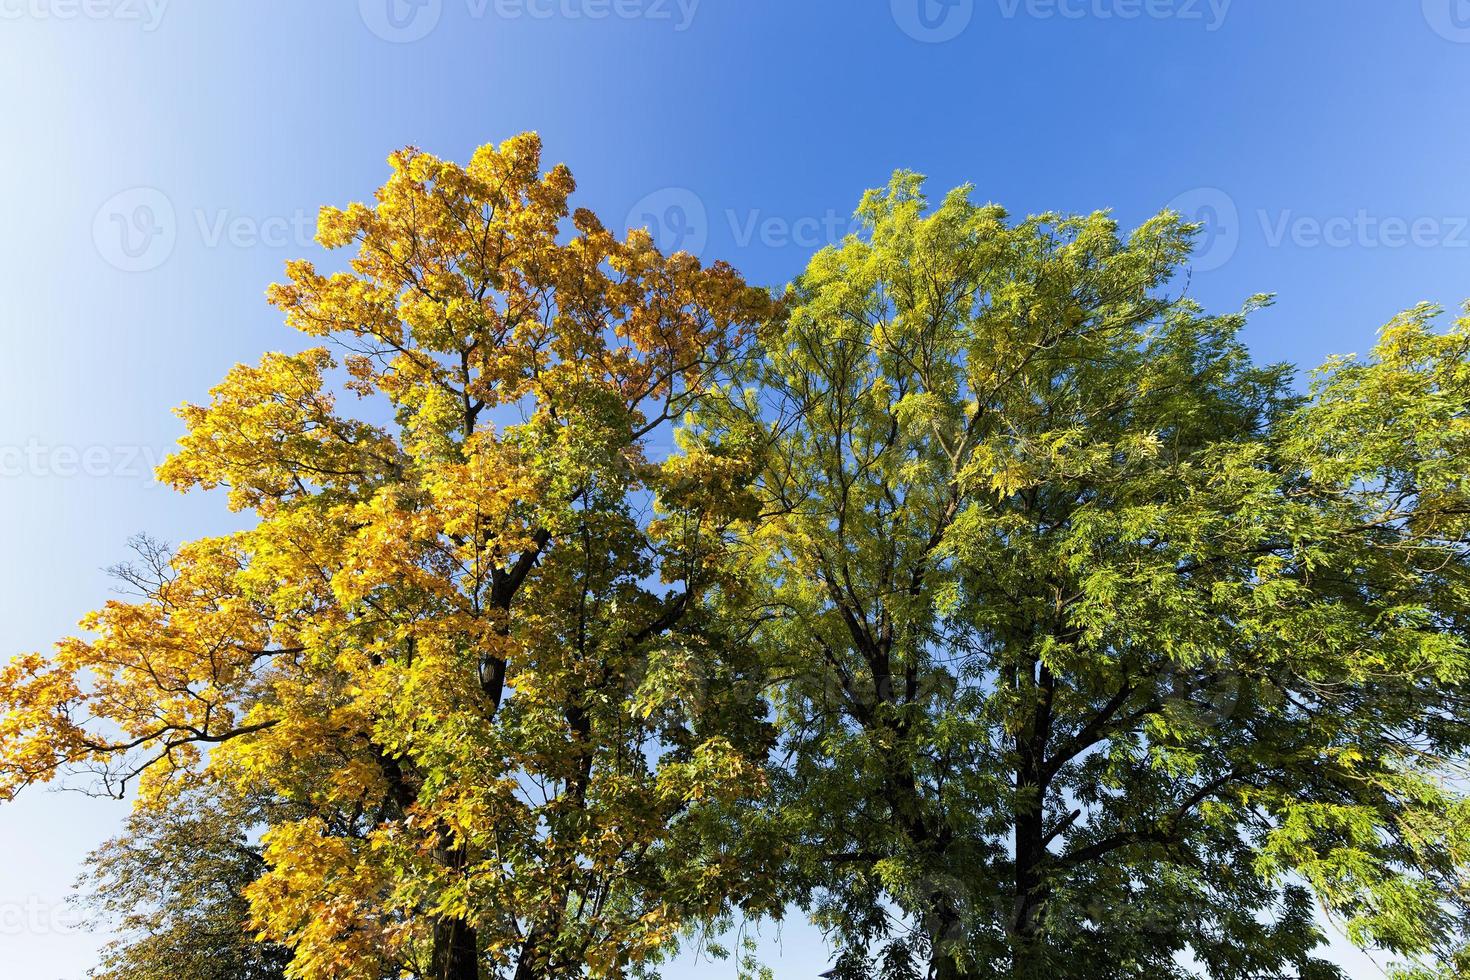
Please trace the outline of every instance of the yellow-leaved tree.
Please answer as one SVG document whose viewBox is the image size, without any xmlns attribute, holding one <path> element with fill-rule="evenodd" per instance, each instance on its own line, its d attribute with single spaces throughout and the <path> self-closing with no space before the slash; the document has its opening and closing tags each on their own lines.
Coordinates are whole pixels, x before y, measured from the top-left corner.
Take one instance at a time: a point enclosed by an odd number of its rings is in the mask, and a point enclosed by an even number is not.
<svg viewBox="0 0 1470 980">
<path fill-rule="evenodd" d="M 233 369 L 205 403 L 180 409 L 188 430 L 159 476 L 178 489 L 226 487 L 231 507 L 255 513 L 252 529 L 145 556 L 126 576 L 137 595 L 109 602 L 51 654 L 20 656 L 0 673 L 0 796 L 79 770 L 107 793 L 137 793 L 138 821 L 212 785 L 278 802 L 262 843 L 266 870 L 245 890 L 254 929 L 291 952 L 286 975 L 304 980 L 534 978 L 621 974 L 663 953 L 685 925 L 774 901 L 754 817 L 770 735 L 744 638 L 712 615 L 709 594 L 741 588 L 725 549 L 751 504 L 739 490 L 753 465 L 730 446 L 651 451 L 696 397 L 718 382 L 773 303 L 726 266 L 660 254 L 645 231 L 615 237 L 589 211 L 568 209 L 574 180 L 563 165 L 542 172 L 540 139 L 525 134 L 457 165 L 411 148 L 397 153 L 374 203 L 321 211 L 319 242 L 353 252 L 337 273 L 294 261 L 269 299 L 318 346 Z"/>
</svg>

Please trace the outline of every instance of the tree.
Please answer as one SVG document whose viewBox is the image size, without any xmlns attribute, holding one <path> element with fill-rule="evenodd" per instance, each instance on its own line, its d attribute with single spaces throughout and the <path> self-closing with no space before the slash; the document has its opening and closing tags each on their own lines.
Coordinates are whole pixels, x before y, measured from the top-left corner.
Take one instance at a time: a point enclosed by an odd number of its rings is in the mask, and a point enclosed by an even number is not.
<svg viewBox="0 0 1470 980">
<path fill-rule="evenodd" d="M 98 980 L 285 980 L 289 954 L 281 945 L 256 941 L 245 890 L 266 871 L 266 864 L 251 831 L 267 824 L 268 801 L 244 799 L 228 785 L 216 784 L 177 795 L 167 808 L 140 811 L 129 816 L 122 833 L 92 853 L 81 884 L 89 889 L 84 902 L 100 917 L 120 927 L 123 936 L 104 947 L 101 965 L 89 974 Z"/>
<path fill-rule="evenodd" d="M 146 541 L 123 575 L 135 594 L 105 604 L 50 655 L 21 655 L 0 673 L 0 798 L 63 775 L 138 802 L 125 836 L 97 855 L 104 909 L 155 893 L 106 967 L 120 980 L 203 970 L 188 943 L 292 980 L 524 980 L 648 974 L 689 927 L 801 902 L 840 942 L 840 978 L 1329 977 L 1314 900 L 1363 944 L 1397 953 L 1412 978 L 1463 974 L 1470 808 L 1463 786 L 1470 668 L 1470 317 L 1437 332 L 1435 309 L 1419 306 L 1390 323 L 1370 356 L 1331 359 L 1301 396 L 1289 365 L 1254 365 L 1237 334 L 1264 296 L 1223 317 L 1170 290 L 1198 230 L 1165 213 L 1124 238 L 1108 215 L 1010 217 L 959 189 L 930 211 L 918 176 L 902 174 L 861 203 L 864 232 L 818 254 L 780 304 L 722 265 L 658 253 L 646 231 L 615 238 L 587 211 L 570 212 L 568 171 L 541 171 L 539 141 L 524 135 L 458 166 L 409 148 L 372 204 L 322 210 L 321 244 L 356 249 L 335 273 L 296 261 L 269 298 L 319 346 L 233 369 L 206 404 L 181 408 L 187 432 L 159 474 L 181 490 L 223 487 L 249 529 L 168 550 Z M 236 944 L 217 925 L 247 918 L 256 942 Z M 180 856 L 168 870 L 148 868 L 143 847 Z"/>
<path fill-rule="evenodd" d="M 1016 222 L 958 189 L 929 211 L 918 176 L 902 174 L 861 202 L 862 233 L 818 254 L 790 291 L 788 316 L 765 331 L 765 363 L 749 392 L 705 405 L 699 421 L 711 441 L 763 432 L 771 450 L 755 485 L 766 517 L 750 527 L 746 563 L 769 583 L 746 615 L 757 623 L 777 687 L 785 766 L 779 790 L 800 884 L 841 947 L 837 977 L 1330 977 L 1311 900 L 1342 920 L 1356 941 L 1447 971 L 1465 920 L 1470 808 L 1456 781 L 1466 762 L 1470 513 L 1470 318 L 1436 334 L 1433 309 L 1419 307 L 1390 324 L 1371 356 L 1329 361 L 1305 398 L 1294 394 L 1291 367 L 1254 365 L 1237 334 L 1261 296 L 1236 315 L 1212 316 L 1168 286 L 1187 261 L 1195 229 L 1165 212 L 1124 238 L 1108 215 L 1043 215 Z"/>
<path fill-rule="evenodd" d="M 327 274 L 300 260 L 268 295 L 291 325 L 326 345 L 234 368 L 205 403 L 180 409 L 187 431 L 159 475 L 178 489 L 226 487 L 232 508 L 254 512 L 250 529 L 147 554 L 135 601 L 111 600 L 50 655 L 19 656 L 0 675 L 0 797 L 66 772 L 88 771 L 105 792 L 139 791 L 138 828 L 153 828 L 185 793 L 214 778 L 291 806 L 263 835 L 265 871 L 245 889 L 256 929 L 292 953 L 286 975 L 303 980 L 533 978 L 621 974 L 659 957 L 685 925 L 743 904 L 759 909 L 772 886 L 747 827 L 765 787 L 760 763 L 772 737 L 756 685 L 737 682 L 758 666 L 742 636 L 707 614 L 706 593 L 740 586 L 726 570 L 731 527 L 743 519 L 739 497 L 711 492 L 749 464 L 710 452 L 651 454 L 649 446 L 721 372 L 772 304 L 727 266 L 658 253 L 645 230 L 617 239 L 587 210 L 568 211 L 573 178 L 563 165 L 541 172 L 539 139 L 531 134 L 479 150 L 464 168 L 411 148 L 392 155 L 392 174 L 371 205 L 322 209 L 317 239 L 328 248 L 356 247 L 346 267 Z M 691 676 L 710 679 L 703 697 L 686 690 Z M 339 409 L 338 392 L 355 398 L 356 414 Z"/>
</svg>

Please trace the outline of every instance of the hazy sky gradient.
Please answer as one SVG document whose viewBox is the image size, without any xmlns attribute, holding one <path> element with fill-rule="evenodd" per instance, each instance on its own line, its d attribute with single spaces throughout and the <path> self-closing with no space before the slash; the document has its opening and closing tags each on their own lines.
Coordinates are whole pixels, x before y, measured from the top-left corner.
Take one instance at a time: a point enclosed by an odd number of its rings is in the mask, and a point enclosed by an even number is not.
<svg viewBox="0 0 1470 980">
<path fill-rule="evenodd" d="M 288 257 L 320 255 L 311 240 L 317 206 L 365 198 L 386 175 L 386 153 L 408 143 L 463 161 L 477 144 L 538 128 L 549 160 L 568 162 L 581 183 L 577 200 L 620 228 L 652 214 L 662 241 L 730 260 L 755 281 L 782 286 L 815 248 L 841 235 L 859 195 L 901 166 L 928 174 L 935 194 L 963 181 L 1016 212 L 1110 208 L 1129 226 L 1175 200 L 1214 227 L 1188 290 L 1215 310 L 1232 309 L 1253 292 L 1278 292 L 1278 306 L 1256 317 L 1246 336 L 1260 357 L 1316 364 L 1330 353 L 1365 349 L 1391 314 L 1422 299 L 1456 307 L 1470 291 L 1470 0 L 434 0 L 0 0 L 0 264 L 5 300 L 0 309 L 0 518 L 7 561 L 0 563 L 0 650 L 43 649 L 107 594 L 102 568 L 126 557 L 125 540 L 141 530 L 174 542 L 227 529 L 234 520 L 216 496 L 178 496 L 149 483 L 150 469 L 180 431 L 169 409 L 204 394 L 235 362 L 309 343 L 285 328 L 262 294 Z M 77 933 L 62 901 L 86 851 L 116 828 L 122 808 L 69 794 L 34 793 L 0 811 L 0 973 L 25 980 L 83 977 L 100 937 Z M 825 967 L 820 938 L 793 921 L 773 962 L 778 980 L 804 980 Z M 682 963 L 668 977 L 734 977 L 734 967 Z"/>
</svg>

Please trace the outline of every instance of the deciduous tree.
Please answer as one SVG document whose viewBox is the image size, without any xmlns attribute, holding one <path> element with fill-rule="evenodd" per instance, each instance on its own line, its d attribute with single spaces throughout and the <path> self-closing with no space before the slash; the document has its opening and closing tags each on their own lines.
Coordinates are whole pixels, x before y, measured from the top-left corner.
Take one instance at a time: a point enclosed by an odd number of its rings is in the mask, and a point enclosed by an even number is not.
<svg viewBox="0 0 1470 980">
<path fill-rule="evenodd" d="M 81 768 L 119 795 L 137 783 L 144 814 L 215 775 L 292 804 L 300 815 L 272 823 L 263 841 L 267 870 L 246 890 L 257 929 L 292 952 L 287 975 L 304 980 L 371 980 L 400 974 L 443 980 L 619 975 L 662 954 L 685 924 L 720 914 L 734 902 L 760 902 L 770 886 L 742 828 L 764 788 L 762 757 L 771 737 L 756 685 L 735 683 L 755 667 L 741 636 L 706 614 L 705 594 L 737 584 L 725 571 L 729 528 L 747 515 L 707 488 L 741 471 L 743 460 L 652 448 L 772 308 L 729 267 L 657 252 L 646 230 L 618 238 L 587 211 L 568 208 L 574 180 L 563 165 L 542 171 L 540 140 L 528 134 L 478 151 L 463 168 L 412 148 L 392 155 L 392 175 L 371 203 L 321 211 L 318 241 L 352 254 L 337 272 L 294 261 L 268 297 L 316 346 L 233 368 L 206 403 L 180 409 L 187 432 L 159 475 L 178 489 L 225 487 L 231 507 L 254 514 L 251 528 L 155 555 L 137 601 L 109 601 L 51 655 L 21 656 L 0 674 L 0 795 Z M 698 699 L 686 687 L 694 676 L 709 681 Z"/>
<path fill-rule="evenodd" d="M 616 976 L 647 970 L 690 925 L 804 903 L 839 942 L 841 978 L 1333 977 L 1314 905 L 1424 978 L 1462 971 L 1470 806 L 1463 792 L 1470 662 L 1470 317 L 1441 330 L 1430 306 L 1397 317 L 1368 356 L 1331 359 L 1301 394 L 1291 366 L 1254 364 L 1238 335 L 1265 296 L 1226 316 L 1207 313 L 1180 285 L 1196 229 L 1165 213 L 1125 237 L 1108 215 L 1011 217 L 956 190 L 931 210 L 911 173 L 863 199 L 863 232 L 817 255 L 780 305 L 720 265 L 658 253 L 645 231 L 618 238 L 568 202 L 572 179 L 528 136 L 479 151 L 465 168 L 407 149 L 373 204 L 322 211 L 321 243 L 354 251 L 340 271 L 294 262 L 270 299 L 321 346 L 235 368 L 206 403 L 181 409 L 188 431 L 160 474 L 180 489 L 223 487 L 251 527 L 169 551 L 148 544 L 124 575 L 137 595 L 105 604 L 50 655 L 22 655 L 0 673 L 0 796 L 68 772 L 109 793 L 139 792 L 132 833 L 162 835 L 184 813 L 208 843 L 163 903 L 165 937 L 202 881 L 228 880 L 221 915 L 247 914 L 291 980 Z M 198 812 L 208 799 L 262 802 L 259 873 L 216 860 L 244 823 Z M 115 844 L 99 868 L 112 889 L 131 858 Z"/>
<path fill-rule="evenodd" d="M 213 782 L 174 796 L 166 806 L 137 811 L 130 816 L 120 834 L 89 855 L 81 900 L 94 914 L 94 926 L 116 928 L 120 935 L 104 947 L 99 965 L 90 975 L 99 980 L 285 980 L 290 957 L 285 947 L 257 940 L 245 891 L 267 870 L 255 832 L 270 823 L 270 801 L 246 798 L 227 783 Z"/>
<path fill-rule="evenodd" d="M 817 255 L 791 291 L 789 317 L 765 332 L 766 360 L 753 393 L 705 407 L 708 433 L 766 431 L 772 450 L 755 486 L 766 515 L 748 538 L 748 561 L 770 584 L 753 609 L 776 678 L 785 751 L 782 809 L 817 916 L 840 941 L 839 977 L 1334 977 L 1313 951 L 1322 941 L 1314 900 L 1360 943 L 1447 970 L 1464 924 L 1470 809 L 1458 780 L 1466 760 L 1470 511 L 1470 319 L 1437 333 L 1427 306 L 1394 320 L 1370 355 L 1330 360 L 1301 398 L 1289 366 L 1254 364 L 1238 335 L 1258 296 L 1240 314 L 1210 315 L 1180 289 L 1195 230 L 1167 212 L 1124 237 L 1109 215 L 1010 217 L 956 190 L 930 211 L 919 178 L 906 173 L 862 201 L 863 232 Z"/>
</svg>

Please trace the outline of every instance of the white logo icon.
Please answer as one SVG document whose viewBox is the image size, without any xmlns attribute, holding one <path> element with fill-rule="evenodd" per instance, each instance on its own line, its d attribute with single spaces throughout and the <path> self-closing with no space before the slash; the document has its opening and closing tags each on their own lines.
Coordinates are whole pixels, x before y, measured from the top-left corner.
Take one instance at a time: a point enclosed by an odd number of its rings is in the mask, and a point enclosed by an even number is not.
<svg viewBox="0 0 1470 980">
<path fill-rule="evenodd" d="M 916 40 L 928 43 L 941 43 L 957 37 L 969 26 L 974 14 L 974 0 L 891 0 L 892 13 L 896 22 L 905 33 Z"/>
<path fill-rule="evenodd" d="M 93 227 L 94 243 L 103 259 L 116 268 L 126 272 L 143 272 L 157 268 L 171 256 L 177 239 L 177 224 L 175 210 L 169 198 L 156 188 L 139 187 L 124 191 L 107 200 L 95 213 Z"/>
<path fill-rule="evenodd" d="M 644 197 L 630 209 L 626 223 L 628 229 L 647 228 L 660 251 L 667 255 L 682 251 L 700 256 L 708 242 L 709 225 L 706 207 L 698 195 L 686 188 L 674 187 L 656 191 Z"/>
<path fill-rule="evenodd" d="M 359 0 L 360 12 L 363 20 L 370 31 L 384 40 L 394 43 L 410 43 L 421 39 L 429 34 L 438 24 L 442 11 L 442 0 Z"/>
<path fill-rule="evenodd" d="M 1222 190 L 1215 188 L 1198 188 L 1179 195 L 1166 208 L 1181 214 L 1185 220 L 1202 226 L 1190 262 L 1191 267 L 1198 272 L 1208 272 L 1221 268 L 1232 259 L 1240 244 L 1241 230 L 1239 211 L 1233 199 Z"/>
</svg>

